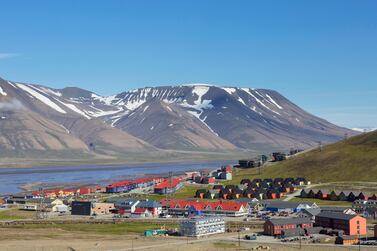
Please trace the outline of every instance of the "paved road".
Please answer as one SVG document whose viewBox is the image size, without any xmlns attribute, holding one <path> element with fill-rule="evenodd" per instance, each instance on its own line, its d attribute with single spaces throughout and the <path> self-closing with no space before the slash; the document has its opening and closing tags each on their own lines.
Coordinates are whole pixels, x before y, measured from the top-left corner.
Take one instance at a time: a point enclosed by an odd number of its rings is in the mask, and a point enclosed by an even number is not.
<svg viewBox="0 0 377 251">
<path fill-rule="evenodd" d="M 155 251 L 157 247 L 158 248 L 176 245 L 176 246 L 181 245 L 179 246 L 196 243 L 213 241 L 226 239 L 231 240 L 237 239 L 238 241 L 238 234 L 232 234 L 230 235 L 225 235 L 227 236 L 221 235 L 217 235 L 206 237 L 205 237 L 198 239 L 187 239 L 181 238 L 180 240 L 170 241 L 172 242 L 167 241 L 163 243 L 154 244 L 150 245 L 130 247 L 123 249 L 119 249 L 115 251 L 143 250 L 150 249 Z"/>
</svg>

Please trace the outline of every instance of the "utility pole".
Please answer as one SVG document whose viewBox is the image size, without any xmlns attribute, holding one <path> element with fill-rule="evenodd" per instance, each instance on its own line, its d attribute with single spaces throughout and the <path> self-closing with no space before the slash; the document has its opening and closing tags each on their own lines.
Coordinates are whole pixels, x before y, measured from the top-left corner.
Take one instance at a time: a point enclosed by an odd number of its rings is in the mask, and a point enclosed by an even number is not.
<svg viewBox="0 0 377 251">
<path fill-rule="evenodd" d="M 302 237 L 300 235 L 299 242 L 299 249 L 303 248 L 302 247 Z"/>
<path fill-rule="evenodd" d="M 238 229 L 238 246 L 240 247 L 241 240 L 240 242 L 241 239 L 240 238 L 240 229 Z"/>
<path fill-rule="evenodd" d="M 44 195 L 42 186 L 41 188 L 40 186 L 38 190 L 39 192 L 39 196 L 41 197 L 39 201 L 40 202 L 35 204 L 37 204 L 36 213 L 36 218 L 39 219 L 43 217 L 43 212 L 42 212 L 44 200 Z"/>
</svg>

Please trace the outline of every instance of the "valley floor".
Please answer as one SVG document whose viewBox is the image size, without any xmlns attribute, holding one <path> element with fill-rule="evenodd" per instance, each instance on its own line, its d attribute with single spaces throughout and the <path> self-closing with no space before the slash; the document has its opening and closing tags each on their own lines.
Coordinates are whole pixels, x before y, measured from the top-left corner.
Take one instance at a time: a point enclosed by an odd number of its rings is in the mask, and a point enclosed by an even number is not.
<svg viewBox="0 0 377 251">
<path fill-rule="evenodd" d="M 347 247 L 330 244 L 318 244 L 294 243 L 284 244 L 274 241 L 248 241 L 244 240 L 238 241 L 237 234 L 232 233 L 197 239 L 174 237 L 143 237 L 137 234 L 121 235 L 101 234 L 97 234 L 74 231 L 67 231 L 59 229 L 35 229 L 31 231 L 27 229 L 4 229 L 0 228 L 0 250 L 9 251 L 33 250 L 38 251 L 62 251 L 75 250 L 79 251 L 100 250 L 126 251 L 129 250 L 149 250 L 182 251 L 186 250 L 195 251 L 200 251 L 205 250 L 209 251 L 226 250 L 251 250 L 258 247 L 269 247 L 269 250 L 289 251 L 302 250 L 314 251 L 331 250 L 337 251 L 350 250 L 359 250 L 359 246 L 347 246 Z M 373 250 L 372 247 L 363 246 L 361 250 Z"/>
</svg>

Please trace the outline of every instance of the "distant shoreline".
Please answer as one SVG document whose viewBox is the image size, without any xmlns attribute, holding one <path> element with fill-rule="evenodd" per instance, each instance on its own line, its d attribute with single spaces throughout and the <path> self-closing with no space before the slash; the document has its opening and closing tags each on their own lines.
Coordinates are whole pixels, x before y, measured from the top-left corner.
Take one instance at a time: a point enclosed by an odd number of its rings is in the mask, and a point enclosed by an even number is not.
<svg viewBox="0 0 377 251">
<path fill-rule="evenodd" d="M 235 160 L 225 159 L 221 160 L 203 161 L 158 162 L 140 163 L 137 164 L 113 165 L 104 166 L 100 165 L 70 166 L 48 167 L 50 166 L 26 168 L 4 168 L 0 169 L 0 194 L 18 193 L 27 190 L 35 190 L 42 186 L 45 189 L 67 187 L 78 187 L 85 186 L 89 184 L 102 186 L 120 180 L 154 176 L 155 177 L 167 177 L 170 171 L 175 175 L 181 175 L 188 171 L 209 170 L 220 167 L 224 165 L 235 163 Z"/>
<path fill-rule="evenodd" d="M 225 159 L 234 160 L 245 158 L 250 158 L 258 153 L 246 152 L 241 151 L 237 153 L 233 152 L 221 152 L 213 153 L 203 152 L 205 153 L 190 152 L 177 156 L 165 156 L 141 159 L 139 158 L 119 159 L 75 159 L 71 160 L 57 159 L 28 159 L 6 158 L 0 158 L 0 169 L 37 168 L 50 167 L 48 168 L 63 167 L 72 167 L 76 168 L 84 166 L 108 167 L 113 166 L 113 167 L 125 165 L 141 165 L 150 163 L 157 164 L 182 163 L 195 162 L 204 162 L 221 161 Z"/>
</svg>

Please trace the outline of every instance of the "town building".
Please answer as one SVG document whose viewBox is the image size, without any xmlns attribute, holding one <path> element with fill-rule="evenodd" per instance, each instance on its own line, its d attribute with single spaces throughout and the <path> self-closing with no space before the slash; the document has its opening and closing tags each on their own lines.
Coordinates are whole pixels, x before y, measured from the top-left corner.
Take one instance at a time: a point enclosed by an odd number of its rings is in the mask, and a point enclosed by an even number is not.
<svg viewBox="0 0 377 251">
<path fill-rule="evenodd" d="M 235 217 L 244 216 L 248 215 L 250 206 L 245 202 L 221 201 L 210 201 L 202 202 L 191 200 L 160 200 L 162 206 L 168 209 L 169 214 L 174 215 L 195 215 L 218 216 L 224 216 Z"/>
<path fill-rule="evenodd" d="M 136 205 L 141 201 L 136 199 L 122 198 L 110 198 L 105 201 L 108 203 L 114 203 L 114 205 L 119 215 L 130 214 L 134 212 L 136 208 Z"/>
<path fill-rule="evenodd" d="M 168 194 L 176 192 L 178 190 L 183 187 L 182 179 L 180 178 L 174 178 L 170 179 L 165 179 L 160 183 L 154 186 L 154 193 L 159 194 Z"/>
<path fill-rule="evenodd" d="M 33 197 L 37 197 L 54 198 L 62 198 L 70 196 L 84 195 L 92 193 L 91 192 L 91 188 L 86 187 L 82 187 L 80 188 L 58 189 L 48 190 L 33 191 L 32 193 Z"/>
<path fill-rule="evenodd" d="M 128 180 L 124 180 L 113 183 L 106 186 L 106 193 L 121 193 L 128 192 L 134 189 L 139 188 L 143 188 L 150 187 L 156 184 L 160 179 L 158 178 L 140 178 L 142 179 Z"/>
<path fill-rule="evenodd" d="M 152 217 L 156 217 L 160 214 L 162 213 L 162 206 L 158 201 L 150 200 L 146 200 L 144 201 L 140 201 L 140 203 L 136 204 L 136 208 L 135 211 L 139 209 L 145 209 L 149 211 Z M 139 210 L 140 212 L 142 211 L 140 210 Z"/>
<path fill-rule="evenodd" d="M 342 236 L 337 236 L 335 240 L 335 244 L 346 245 L 354 245 L 359 243 L 359 240 L 358 236 L 340 235 Z"/>
<path fill-rule="evenodd" d="M 315 218 L 315 225 L 320 226 L 324 228 L 329 228 L 333 229 L 342 230 L 347 235 L 365 235 L 367 232 L 367 228 L 366 219 L 358 215 L 347 214 L 339 212 L 320 212 Z"/>
<path fill-rule="evenodd" d="M 318 207 L 315 203 L 309 202 L 293 202 L 289 201 L 273 200 L 269 200 L 267 201 L 263 201 L 260 203 L 264 206 L 264 210 L 272 212 L 291 212 L 289 213 L 299 212 L 303 210 L 303 209 L 318 208 Z"/>
<path fill-rule="evenodd" d="M 362 214 L 364 217 L 376 219 L 377 213 L 377 200 L 355 200 L 353 203 L 352 207 L 358 214 Z"/>
<path fill-rule="evenodd" d="M 285 236 L 288 231 L 290 235 L 291 234 L 290 232 L 294 231 L 298 233 L 299 236 L 301 231 L 302 232 L 307 234 L 308 229 L 313 228 L 313 223 L 311 219 L 307 217 L 300 217 L 298 218 L 289 218 L 275 219 L 271 219 L 267 220 L 264 224 L 264 234 L 266 235 L 277 236 Z"/>
<path fill-rule="evenodd" d="M 182 236 L 197 237 L 205 236 L 214 234 L 225 233 L 225 222 L 223 218 L 219 217 L 194 217 L 196 218 L 186 219 L 180 222 L 180 233 Z"/>
<path fill-rule="evenodd" d="M 102 203 L 86 201 L 73 201 L 71 205 L 71 214 L 74 215 L 85 215 L 89 216 L 96 215 L 103 215 L 112 213 L 112 212 L 115 208 L 114 204 L 112 203 Z"/>
<path fill-rule="evenodd" d="M 333 206 L 320 206 L 321 212 L 335 212 L 348 214 L 355 215 L 357 214 L 356 211 L 351 208 L 347 207 Z"/>
<path fill-rule="evenodd" d="M 146 208 L 136 208 L 134 212 L 131 213 L 131 217 L 134 218 L 146 218 L 153 217 L 152 212 L 150 211 Z"/>
</svg>

